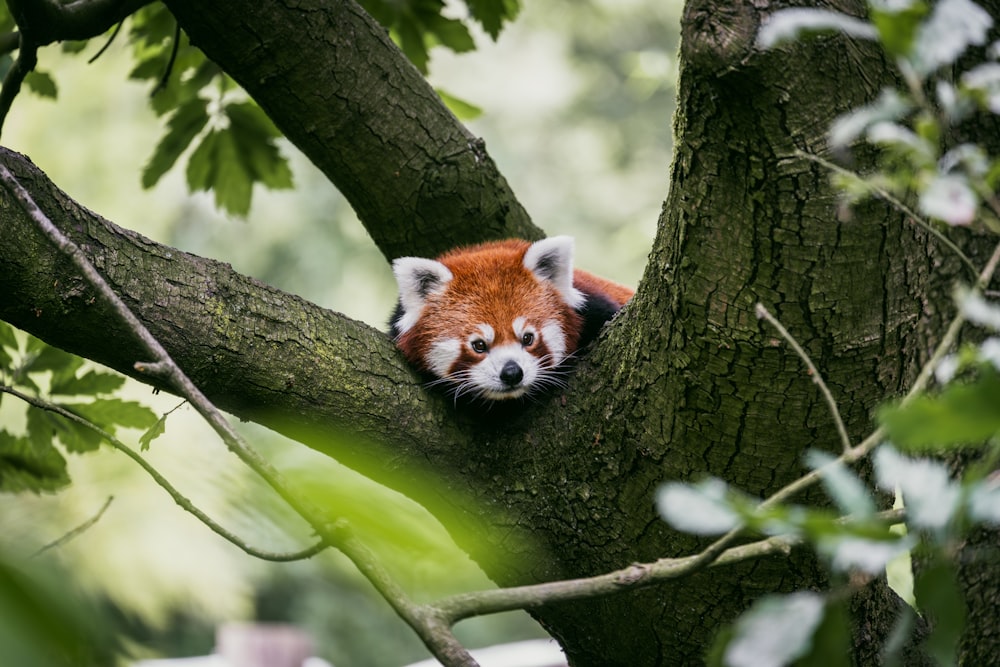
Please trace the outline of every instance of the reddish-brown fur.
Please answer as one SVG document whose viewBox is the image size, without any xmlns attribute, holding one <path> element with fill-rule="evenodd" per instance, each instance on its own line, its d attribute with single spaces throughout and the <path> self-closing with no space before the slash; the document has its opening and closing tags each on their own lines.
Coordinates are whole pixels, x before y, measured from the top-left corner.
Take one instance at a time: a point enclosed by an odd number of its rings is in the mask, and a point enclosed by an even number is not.
<svg viewBox="0 0 1000 667">
<path fill-rule="evenodd" d="M 553 285 L 539 279 L 524 266 L 523 259 L 530 242 L 512 239 L 456 249 L 436 258 L 452 272 L 453 278 L 443 293 L 430 296 L 417 323 L 397 339 L 397 344 L 411 363 L 428 371 L 425 361 L 428 350 L 434 341 L 449 338 L 457 338 L 463 341 L 474 334 L 479 323 L 489 323 L 497 334 L 494 346 L 514 342 L 514 334 L 509 325 L 516 317 L 525 317 L 536 326 L 553 319 L 557 320 L 566 339 L 566 355 L 571 355 L 577 348 L 583 323 L 581 315 L 568 305 Z M 581 270 L 574 270 L 574 287 L 585 293 L 597 293 L 605 296 L 620 307 L 632 296 L 634 290 Z M 476 363 L 477 359 L 468 349 L 464 349 L 455 366 L 460 367 Z M 548 352 L 543 341 L 537 341 L 537 348 L 528 350 L 538 358 L 544 358 Z"/>
</svg>

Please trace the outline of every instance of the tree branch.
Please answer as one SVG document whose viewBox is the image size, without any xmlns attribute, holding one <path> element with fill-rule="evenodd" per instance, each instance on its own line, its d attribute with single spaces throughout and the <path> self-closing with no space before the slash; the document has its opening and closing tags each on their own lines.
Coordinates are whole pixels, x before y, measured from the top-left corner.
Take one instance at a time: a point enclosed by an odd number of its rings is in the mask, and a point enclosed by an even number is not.
<svg viewBox="0 0 1000 667">
<path fill-rule="evenodd" d="M 312 1 L 293 3 L 247 3 L 240 0 L 167 0 L 166 4 L 194 44 L 246 89 L 288 138 L 325 173 L 350 202 L 375 243 L 389 259 L 404 255 L 434 256 L 457 245 L 507 237 L 541 238 L 542 232 L 532 224 L 484 147 L 447 109 L 431 86 L 388 37 L 387 31 L 352 0 Z M 298 45 L 292 58 L 286 44 Z"/>
<path fill-rule="evenodd" d="M 2 87 L 0 87 L 0 134 L 15 97 L 20 91 L 25 77 L 33 70 L 37 63 L 37 45 L 29 38 L 22 33 L 19 44 L 18 55 L 3 79 Z"/>
<path fill-rule="evenodd" d="M 23 35 L 27 35 L 39 47 L 59 41 L 83 40 L 100 35 L 145 5 L 150 4 L 154 0 L 77 0 L 66 3 L 55 0 L 8 0 L 8 6 Z"/>
<path fill-rule="evenodd" d="M 38 207 L 31 196 L 5 166 L 0 165 L 0 177 L 45 236 L 69 258 L 139 341 L 145 353 L 155 360 L 145 366 L 156 371 L 193 406 L 225 443 L 228 448 L 311 526 L 320 537 L 319 549 L 328 545 L 338 549 L 362 572 L 408 624 L 416 631 L 432 654 L 449 667 L 478 667 L 476 663 L 454 636 L 449 626 L 434 622 L 435 618 L 413 612 L 419 608 L 388 575 L 371 552 L 353 536 L 346 521 L 341 518 L 331 525 L 325 513 L 306 498 L 295 493 L 279 471 L 273 467 L 250 446 L 174 361 L 166 350 L 111 288 L 78 247 L 58 229 Z M 188 502 L 186 508 L 222 535 L 229 535 Z M 140 456 L 132 459 L 140 463 Z M 153 468 L 144 466 L 150 473 Z M 122 451 L 132 451 L 123 446 Z"/>
<path fill-rule="evenodd" d="M 36 557 L 49 550 L 59 547 L 80 535 L 98 522 L 102 517 L 115 497 L 109 496 L 105 502 L 96 514 L 55 540 L 44 545 L 31 555 Z M 6 391 L 10 394 L 8 387 L 0 387 L 0 391 Z"/>
<path fill-rule="evenodd" d="M 143 469 L 180 507 L 194 516 L 212 531 L 249 555 L 266 561 L 284 562 L 305 559 L 317 554 L 328 546 L 325 542 L 321 541 L 312 546 L 297 552 L 287 553 L 277 553 L 261 550 L 251 546 L 216 522 L 176 489 L 171 483 L 140 455 L 115 437 L 91 422 L 58 405 L 24 393 L 8 386 L 0 386 L 0 392 L 11 395 L 38 409 L 51 412 L 91 430 L 111 446 L 124 454 Z M 56 545 L 54 543 L 43 548 L 40 552 Z M 91 522 L 97 521 L 98 515 Z"/>
</svg>

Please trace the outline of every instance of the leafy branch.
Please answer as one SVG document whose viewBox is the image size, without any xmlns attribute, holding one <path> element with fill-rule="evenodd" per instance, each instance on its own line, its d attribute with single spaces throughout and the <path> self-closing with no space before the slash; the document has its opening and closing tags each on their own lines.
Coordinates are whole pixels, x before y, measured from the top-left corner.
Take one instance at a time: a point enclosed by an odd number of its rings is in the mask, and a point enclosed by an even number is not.
<svg viewBox="0 0 1000 667">
<path fill-rule="evenodd" d="M 284 562 L 309 558 L 327 547 L 325 543 L 321 541 L 312 546 L 297 552 L 287 553 L 275 553 L 261 550 L 251 546 L 216 522 L 176 489 L 168 480 L 137 452 L 93 422 L 61 406 L 27 394 L 9 386 L 0 386 L 0 393 L 9 394 L 38 409 L 50 412 L 92 431 L 115 449 L 123 453 L 145 471 L 156 483 L 168 493 L 177 505 L 194 516 L 211 530 L 249 555 L 267 561 Z M 100 514 L 89 522 L 97 522 Z M 54 544 L 43 548 L 51 548 Z"/>
</svg>

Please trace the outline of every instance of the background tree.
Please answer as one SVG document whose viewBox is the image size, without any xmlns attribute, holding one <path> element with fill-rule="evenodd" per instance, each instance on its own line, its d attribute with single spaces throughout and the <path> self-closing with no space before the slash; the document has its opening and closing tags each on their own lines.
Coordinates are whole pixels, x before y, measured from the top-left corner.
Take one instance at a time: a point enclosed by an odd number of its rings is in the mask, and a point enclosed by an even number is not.
<svg viewBox="0 0 1000 667">
<path fill-rule="evenodd" d="M 872 406 L 907 387 L 950 313 L 949 287 L 967 268 L 933 236 L 880 204 L 858 206 L 849 220 L 837 220 L 836 198 L 823 170 L 798 152 L 825 153 L 827 128 L 833 116 L 870 100 L 889 76 L 877 48 L 838 36 L 765 54 L 755 45 L 762 10 L 691 2 L 682 19 L 681 70 L 669 194 L 637 296 L 578 367 L 567 390 L 497 424 L 457 415 L 445 399 L 425 392 L 382 333 L 237 274 L 224 265 L 167 249 L 102 220 L 70 200 L 23 158 L 7 151 L 1 160 L 63 232 L 81 246 L 109 283 L 213 403 L 237 416 L 278 429 L 415 498 L 442 519 L 477 562 L 502 586 L 600 574 L 634 563 L 696 552 L 704 543 L 670 529 L 658 516 L 652 501 L 662 481 L 713 475 L 762 498 L 802 475 L 805 449 L 840 450 L 839 437 L 823 399 L 775 336 L 759 326 L 755 305 L 763 302 L 806 346 L 840 404 L 848 436 L 855 441 L 870 431 Z M 205 6 L 179 1 L 165 3 L 190 41 L 244 88 L 274 123 L 343 191 L 384 256 L 431 255 L 459 243 L 508 236 L 540 237 L 479 142 L 465 131 L 372 19 L 353 3 L 319 4 L 310 11 L 228 2 Z M 541 606 L 532 611 L 578 664 L 680 664 L 701 658 L 717 629 L 765 592 L 827 588 L 830 579 L 809 553 L 792 552 L 613 596 Z M 133 365 L 146 359 L 131 335 L 19 207 L 9 203 L 3 216 L 2 318 L 64 349 L 157 384 Z M 862 589 L 853 607 L 856 660 L 873 660 L 895 616 L 897 602 L 879 585 Z M 79 35 L 77 23 L 42 19 L 15 5 L 24 48 Z M 114 11 L 88 28 L 95 35 L 136 8 L 109 2 Z"/>
</svg>

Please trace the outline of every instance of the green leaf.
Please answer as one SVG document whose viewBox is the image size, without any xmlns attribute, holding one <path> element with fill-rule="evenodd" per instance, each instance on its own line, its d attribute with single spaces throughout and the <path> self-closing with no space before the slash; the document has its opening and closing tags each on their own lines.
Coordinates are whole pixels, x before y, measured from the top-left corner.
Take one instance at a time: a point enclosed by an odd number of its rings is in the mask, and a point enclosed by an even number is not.
<svg viewBox="0 0 1000 667">
<path fill-rule="evenodd" d="M 940 68 L 954 64 L 963 53 L 971 46 L 980 46 L 986 43 L 988 33 L 993 25 L 993 19 L 984 9 L 970 0 L 937 0 L 930 17 L 920 25 L 909 55 L 910 61 L 918 75 L 926 76 Z"/>
<path fill-rule="evenodd" d="M 165 413 L 140 437 L 139 442 L 141 451 L 147 451 L 150 447 L 152 441 L 161 435 L 165 433 L 165 423 L 169 413 Z"/>
<path fill-rule="evenodd" d="M 37 392 L 37 385 L 26 374 L 51 371 L 52 384 L 57 385 L 69 378 L 73 378 L 77 370 L 85 363 L 82 358 L 49 345 L 34 337 L 28 337 L 26 361 L 18 371 L 17 384 L 28 386 Z"/>
<path fill-rule="evenodd" d="M 852 664 L 849 651 L 845 648 L 851 645 L 850 615 L 847 608 L 848 602 L 846 598 L 842 600 L 832 600 L 827 602 L 822 620 L 812 637 L 811 648 L 798 662 L 803 665 L 821 665 L 825 667 L 848 667 Z"/>
<path fill-rule="evenodd" d="M 884 491 L 892 492 L 899 488 L 907 510 L 907 523 L 927 529 L 941 531 L 946 529 L 960 506 L 962 491 L 960 486 L 952 481 L 947 469 L 943 463 L 926 459 L 913 459 L 900 454 L 890 446 L 882 445 L 875 451 L 874 460 L 877 483 Z"/>
<path fill-rule="evenodd" d="M 94 395 L 107 394 L 115 391 L 121 387 L 125 381 L 124 377 L 116 374 L 99 372 L 91 370 L 79 378 L 74 376 L 62 379 L 58 382 L 53 382 L 49 390 L 51 394 L 62 395 Z"/>
<path fill-rule="evenodd" d="M 1000 408 L 998 402 L 1000 395 L 1000 373 L 985 365 L 975 380 L 965 383 L 952 382 L 937 395 L 923 395 L 917 397 L 904 406 L 883 406 L 878 411 L 878 419 L 888 431 L 889 439 L 902 449 L 912 451 L 925 451 L 967 446 L 977 446 L 1000 432 Z"/>
<path fill-rule="evenodd" d="M 220 132 L 216 147 L 213 190 L 215 194 L 215 202 L 218 207 L 234 215 L 245 216 L 249 211 L 252 195 L 253 180 L 247 165 L 242 159 L 233 132 Z"/>
<path fill-rule="evenodd" d="M 455 19 L 451 19 L 435 14 L 425 20 L 427 31 L 435 37 L 443 45 L 458 53 L 471 51 L 476 49 L 474 40 L 466 27 L 462 22 Z"/>
<path fill-rule="evenodd" d="M 208 122 L 207 101 L 196 97 L 181 105 L 167 123 L 167 131 L 161 139 L 142 173 L 142 184 L 144 188 L 151 188 L 170 169 Z"/>
<path fill-rule="evenodd" d="M 989 476 L 987 479 L 974 485 L 969 491 L 968 503 L 970 516 L 975 520 L 995 526 L 1000 526 L 1000 481 Z"/>
<path fill-rule="evenodd" d="M 73 453 L 83 453 L 96 450 L 100 445 L 102 438 L 100 434 L 89 428 L 50 411 L 32 407 L 27 411 L 27 430 L 30 441 L 39 447 L 52 446 L 52 439 L 56 436 L 67 450 Z"/>
<path fill-rule="evenodd" d="M 874 144 L 886 147 L 906 159 L 908 163 L 914 166 L 932 167 L 937 159 L 936 146 L 905 126 L 894 122 L 885 121 L 873 124 L 868 128 L 867 137 L 868 141 Z"/>
<path fill-rule="evenodd" d="M 280 153 L 273 139 L 282 135 L 270 119 L 256 104 L 245 102 L 226 106 L 224 111 L 230 120 L 230 130 L 246 171 L 251 175 L 253 181 L 258 181 L 272 189 L 287 189 L 293 186 L 292 173 L 287 161 Z"/>
<path fill-rule="evenodd" d="M 67 409 L 100 427 L 109 433 L 114 434 L 117 427 L 147 429 L 153 425 L 157 420 L 155 413 L 148 408 L 134 401 L 125 401 L 121 399 L 97 399 L 90 402 L 63 406 Z"/>
<path fill-rule="evenodd" d="M 916 39 L 917 32 L 930 7 L 922 0 L 875 0 L 869 3 L 869 16 L 878 33 L 878 39 L 885 51 L 892 57 L 903 57 L 910 54 Z"/>
<path fill-rule="evenodd" d="M 759 667 L 788 665 L 809 653 L 813 646 L 814 634 L 821 625 L 825 615 L 825 601 L 819 594 L 801 591 L 785 595 L 771 595 L 760 598 L 735 622 L 733 635 L 724 652 L 724 662 L 730 667 Z"/>
<path fill-rule="evenodd" d="M 921 612 L 931 618 L 931 634 L 926 640 L 927 649 L 940 665 L 952 665 L 956 664 L 958 646 L 965 623 L 966 607 L 957 580 L 954 564 L 946 557 L 936 557 L 916 570 L 914 577 L 914 591 L 917 607 Z"/>
<path fill-rule="evenodd" d="M 957 173 L 936 175 L 920 194 L 917 206 L 923 214 L 952 226 L 967 226 L 975 220 L 979 206 L 979 199 L 965 175 Z"/>
<path fill-rule="evenodd" d="M 466 4 L 470 11 L 471 16 L 477 21 L 494 41 L 498 38 L 505 22 L 515 20 L 520 10 L 520 0 L 466 0 Z"/>
<path fill-rule="evenodd" d="M 828 559 L 833 569 L 840 572 L 862 571 L 876 576 L 884 571 L 888 563 L 897 557 L 909 551 L 913 545 L 913 539 L 907 536 L 901 536 L 890 532 L 887 527 L 882 536 L 875 538 L 851 535 L 846 531 L 838 535 L 820 538 L 816 543 L 816 549 Z"/>
<path fill-rule="evenodd" d="M 55 347 L 46 344 L 38 339 L 31 337 L 28 342 L 27 349 L 30 357 L 21 372 L 36 373 L 34 372 L 54 371 L 64 374 L 72 374 L 84 364 L 83 359 Z"/>
<path fill-rule="evenodd" d="M 217 146 L 220 140 L 220 132 L 216 130 L 211 130 L 202 139 L 189 158 L 186 170 L 186 175 L 189 188 L 192 191 L 206 190 L 210 189 L 215 179 L 215 173 L 217 162 L 216 158 Z"/>
<path fill-rule="evenodd" d="M 981 64 L 964 73 L 961 78 L 961 90 L 968 92 L 982 106 L 995 114 L 1000 113 L 1000 63 L 991 62 Z"/>
<path fill-rule="evenodd" d="M 4 431 L 0 431 L 0 491 L 11 493 L 30 491 L 37 493 L 54 491 L 70 483 L 64 458 L 51 444 L 38 444 L 25 437 L 18 438 Z"/>
<path fill-rule="evenodd" d="M 763 49 L 769 49 L 783 43 L 817 35 L 840 32 L 857 39 L 874 40 L 877 36 L 875 28 L 870 24 L 855 17 L 832 10 L 804 8 L 787 8 L 772 13 L 761 27 L 757 37 L 757 45 Z"/>
<path fill-rule="evenodd" d="M 1000 304 L 983 298 L 978 292 L 970 291 L 960 295 L 959 301 L 964 316 L 971 322 L 981 326 L 989 328 L 995 331 L 1000 331 Z M 987 346 L 985 341 L 980 349 Z"/>
<path fill-rule="evenodd" d="M 13 371 L 13 356 L 7 351 L 11 349 L 16 355 L 19 351 L 19 346 L 15 336 L 13 327 L 4 322 L 0 322 L 0 371 L 9 373 Z"/>
<path fill-rule="evenodd" d="M 849 469 L 830 454 L 816 450 L 807 453 L 807 464 L 816 471 L 822 469 L 822 482 L 828 493 L 843 513 L 859 518 L 865 518 L 873 516 L 875 512 L 875 505 L 867 486 Z"/>
<path fill-rule="evenodd" d="M 845 148 L 868 130 L 872 126 L 882 122 L 893 122 L 901 119 L 912 110 L 912 102 L 892 89 L 884 89 L 873 103 L 855 109 L 840 116 L 832 123 L 827 137 L 832 148 L 837 149 Z"/>
<path fill-rule="evenodd" d="M 28 73 L 24 78 L 24 82 L 32 92 L 40 96 L 55 99 L 57 98 L 57 87 L 53 78 L 47 73 L 35 70 Z"/>
<path fill-rule="evenodd" d="M 445 104 L 455 115 L 460 120 L 466 121 L 475 119 L 482 115 L 483 111 L 481 108 L 448 93 L 441 89 L 435 89 L 439 96 Z"/>
<path fill-rule="evenodd" d="M 0 322 L 0 347 L 10 349 L 16 353 L 19 351 L 19 345 L 12 326 L 4 322 Z"/>
<path fill-rule="evenodd" d="M 725 533 L 741 524 L 738 514 L 730 507 L 728 500 L 729 488 L 722 480 L 710 478 L 695 484 L 670 482 L 662 486 L 657 493 L 656 503 L 660 516 L 675 529 L 700 535 L 711 535 Z"/>
<path fill-rule="evenodd" d="M 281 133 L 262 109 L 253 102 L 240 102 L 226 105 L 223 111 L 230 120 L 232 126 L 240 129 L 241 133 L 258 140 L 262 140 L 280 137 Z"/>
</svg>

